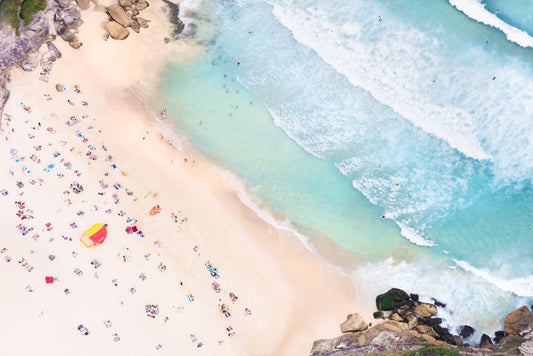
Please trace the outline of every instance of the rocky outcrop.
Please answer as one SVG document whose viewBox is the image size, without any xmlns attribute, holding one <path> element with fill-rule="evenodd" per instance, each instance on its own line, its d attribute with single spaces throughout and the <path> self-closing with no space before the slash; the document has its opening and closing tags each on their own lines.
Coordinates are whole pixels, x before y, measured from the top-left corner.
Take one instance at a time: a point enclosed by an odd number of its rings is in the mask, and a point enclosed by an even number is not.
<svg viewBox="0 0 533 356">
<path fill-rule="evenodd" d="M 526 305 L 508 314 L 505 320 L 505 330 L 506 334 L 510 335 L 514 335 L 525 336 L 533 332 L 533 316 L 531 312 Z"/>
<path fill-rule="evenodd" d="M 121 25 L 119 23 L 112 21 L 108 21 L 103 24 L 103 28 L 107 31 L 111 38 L 118 40 L 122 40 L 128 37 L 129 33 L 129 31 Z"/>
<path fill-rule="evenodd" d="M 461 336 L 451 334 L 447 328 L 441 326 L 442 319 L 432 317 L 436 311 L 436 305 L 414 301 L 410 298 L 406 299 L 406 293 L 398 289 L 393 289 L 376 297 L 376 305 L 383 308 L 388 308 L 392 306 L 392 310 L 373 314 L 377 316 L 384 317 L 383 313 L 388 313 L 388 320 L 377 325 L 362 330 L 354 325 L 366 325 L 357 313 L 348 315 L 347 320 L 341 324 L 341 331 L 345 333 L 339 337 L 327 340 L 318 340 L 313 343 L 311 356 L 344 356 L 385 354 L 392 355 L 400 354 L 415 355 L 467 355 L 471 356 L 522 355 L 533 355 L 533 333 L 529 332 L 533 316 L 527 307 L 523 307 L 509 314 L 505 322 L 506 330 L 514 334 L 507 335 L 502 331 L 496 332 L 496 337 L 493 341 L 487 334 L 483 334 L 478 347 L 471 347 L 463 342 L 462 337 L 470 337 L 475 329 L 465 324 L 459 328 Z M 420 314 L 433 314 L 425 318 Z M 420 307 L 425 304 L 424 311 L 420 311 Z M 413 313 L 419 307 L 419 314 Z M 398 303 L 403 300 L 403 304 Z"/>
<path fill-rule="evenodd" d="M 344 322 L 340 325 L 341 331 L 342 333 L 351 332 L 357 332 L 365 330 L 368 328 L 368 325 L 364 320 L 359 314 L 355 313 L 356 314 L 349 314 L 347 317 L 346 321 Z"/>
</svg>

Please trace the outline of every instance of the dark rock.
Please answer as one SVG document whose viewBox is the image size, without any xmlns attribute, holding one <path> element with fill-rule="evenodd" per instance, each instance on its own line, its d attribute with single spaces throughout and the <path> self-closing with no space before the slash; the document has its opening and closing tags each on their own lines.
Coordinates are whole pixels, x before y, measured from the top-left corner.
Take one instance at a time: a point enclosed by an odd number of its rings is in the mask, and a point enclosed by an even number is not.
<svg viewBox="0 0 533 356">
<path fill-rule="evenodd" d="M 410 294 L 410 296 L 411 300 L 415 301 L 419 301 L 419 295 L 417 294 Z"/>
<path fill-rule="evenodd" d="M 442 323 L 442 319 L 440 318 L 427 318 L 424 320 L 426 320 L 428 325 L 437 325 Z"/>
<path fill-rule="evenodd" d="M 508 314 L 505 320 L 505 330 L 506 334 L 513 335 L 518 335 L 523 336 L 528 333 L 530 333 L 533 328 L 533 316 L 530 310 L 526 306 L 522 306 L 522 307 Z"/>
<path fill-rule="evenodd" d="M 376 305 L 378 310 L 391 310 L 395 308 L 400 306 L 409 300 L 409 297 L 405 291 L 395 288 L 393 288 L 385 293 L 381 294 L 376 297 Z"/>
<path fill-rule="evenodd" d="M 452 336 L 447 328 L 440 327 L 439 325 L 432 325 L 431 328 L 440 336 L 437 338 L 443 341 L 448 342 L 451 340 Z"/>
<path fill-rule="evenodd" d="M 505 331 L 497 331 L 496 330 L 494 339 L 493 339 L 496 344 L 499 344 L 502 339 L 506 336 Z"/>
<path fill-rule="evenodd" d="M 374 319 L 385 319 L 385 318 L 382 312 L 380 311 L 376 311 L 378 312 L 374 312 L 373 315 Z"/>
<path fill-rule="evenodd" d="M 494 350 L 495 348 L 495 346 L 489 336 L 485 334 L 483 334 L 481 338 L 479 347 L 482 348 L 490 349 Z"/>
<path fill-rule="evenodd" d="M 446 304 L 439 301 L 434 298 L 432 298 L 432 300 L 435 306 L 445 308 L 446 306 Z"/>
<path fill-rule="evenodd" d="M 460 337 L 465 338 L 469 337 L 475 330 L 475 329 L 468 325 L 463 325 L 460 327 L 460 331 L 459 333 Z"/>
</svg>

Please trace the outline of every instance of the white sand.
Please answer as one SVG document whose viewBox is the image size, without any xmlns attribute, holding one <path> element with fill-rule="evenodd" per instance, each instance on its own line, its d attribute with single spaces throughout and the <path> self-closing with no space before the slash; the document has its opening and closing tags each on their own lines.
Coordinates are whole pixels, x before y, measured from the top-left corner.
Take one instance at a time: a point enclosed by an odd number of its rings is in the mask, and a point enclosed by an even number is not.
<svg viewBox="0 0 533 356">
<path fill-rule="evenodd" d="M 152 1 L 151 6 L 140 15 L 152 20 L 151 27 L 122 41 L 103 41 L 100 25 L 106 17 L 100 12 L 84 11 L 79 36 L 84 45 L 76 52 L 59 39 L 55 42 L 64 55 L 55 65 L 48 84 L 39 79 L 39 69 L 29 74 L 13 69 L 12 95 L 4 111 L 13 117 L 0 136 L 0 190 L 7 189 L 8 194 L 0 197 L 1 236 L 0 249 L 8 248 L 0 257 L 0 301 L 3 307 L 0 328 L 2 355 L 148 355 L 153 354 L 190 355 L 196 352 L 211 355 L 306 355 L 315 339 L 337 336 L 346 313 L 358 311 L 368 316 L 368 310 L 358 310 L 354 284 L 313 256 L 289 232 L 281 232 L 261 220 L 226 187 L 220 174 L 209 162 L 193 152 L 179 151 L 162 139 L 149 115 L 129 87 L 140 82 L 153 82 L 167 55 L 183 60 L 199 54 L 201 50 L 179 43 L 170 47 L 163 44 L 166 29 L 160 1 Z M 102 245 L 88 249 L 79 242 L 81 234 L 97 222 L 108 223 L 108 238 Z M 23 201 L 34 219 L 19 220 L 15 201 Z M 145 237 L 125 232 L 128 217 L 134 218 Z M 157 304 L 161 312 L 154 318 L 146 317 L 145 304 Z M 84 192 L 64 194 L 75 180 L 83 186 Z M 204 265 L 209 260 L 221 276 L 214 279 Z M 15 227 L 20 223 L 35 229 L 24 236 Z M 147 213 L 156 203 L 162 207 L 161 213 L 152 217 Z M 218 306 L 223 303 L 229 306 L 232 316 L 225 317 Z M 91 333 L 84 337 L 76 328 L 80 324 L 87 326 Z M 69 128 L 65 123 L 74 114 L 81 121 Z M 88 145 L 93 145 L 97 160 L 89 160 Z M 61 93 L 56 92 L 55 83 L 62 83 L 68 89 Z M 45 284 L 45 276 L 55 276 L 59 280 L 52 284 Z M 95 257 L 103 264 L 96 270 L 90 263 Z M 11 158 L 10 149 L 16 149 L 20 162 Z M 212 287 L 214 281 L 220 284 L 221 292 L 217 294 Z M 109 184 L 107 189 L 99 188 L 100 179 Z M 81 94 L 74 93 L 74 84 L 80 85 Z M 230 291 L 239 297 L 237 301 L 231 302 Z M 54 230 L 46 231 L 46 222 L 51 222 Z M 56 164 L 48 173 L 44 169 L 51 163 Z M 166 272 L 159 271 L 159 263 L 166 265 Z M 192 303 L 187 300 L 187 293 L 196 297 Z M 112 194 L 118 194 L 120 202 L 115 204 Z M 89 141 L 76 136 L 78 129 Z M 21 103 L 31 107 L 31 113 L 24 110 Z M 29 263 L 26 267 L 18 263 L 23 258 Z M 106 320 L 113 322 L 108 329 L 102 322 Z M 114 342 L 112 336 L 117 333 L 121 341 Z M 178 217 L 177 223 L 169 216 L 173 212 Z M 74 273 L 76 267 L 84 272 L 81 276 Z M 229 325 L 236 333 L 228 337 Z M 17 180 L 25 184 L 21 189 L 16 186 Z M 142 272 L 148 278 L 143 281 L 138 277 Z M 250 308 L 252 315 L 245 315 L 244 309 Z M 106 162 L 107 155 L 112 155 L 113 162 Z M 34 153 L 40 163 L 29 158 Z M 135 194 L 127 196 L 125 188 Z"/>
</svg>

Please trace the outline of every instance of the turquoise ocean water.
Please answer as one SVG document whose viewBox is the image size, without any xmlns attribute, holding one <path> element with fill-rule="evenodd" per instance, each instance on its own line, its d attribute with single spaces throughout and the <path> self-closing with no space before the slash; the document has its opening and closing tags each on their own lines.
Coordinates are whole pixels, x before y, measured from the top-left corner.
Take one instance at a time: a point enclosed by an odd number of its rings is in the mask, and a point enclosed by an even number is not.
<svg viewBox="0 0 533 356">
<path fill-rule="evenodd" d="M 244 183 L 256 204 L 305 235 L 312 248 L 375 295 L 393 286 L 421 294 L 423 298 L 435 297 L 449 305 L 440 314 L 452 329 L 466 322 L 477 328 L 475 338 L 500 328 L 505 314 L 533 299 L 533 50 L 532 3 L 527 1 L 423 0 L 370 1 L 354 0 L 205 0 L 201 3 L 187 0 L 182 6 L 188 40 L 207 46 L 204 55 L 185 64 L 169 64 L 162 74 L 157 96 L 173 118 L 176 129 L 221 166 L 232 170 Z"/>
</svg>

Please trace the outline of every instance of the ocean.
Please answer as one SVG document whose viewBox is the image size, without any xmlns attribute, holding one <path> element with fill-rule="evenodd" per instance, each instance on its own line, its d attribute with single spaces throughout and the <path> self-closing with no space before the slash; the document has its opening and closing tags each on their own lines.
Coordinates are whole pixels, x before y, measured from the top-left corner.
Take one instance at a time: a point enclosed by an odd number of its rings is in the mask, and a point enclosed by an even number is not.
<svg viewBox="0 0 533 356">
<path fill-rule="evenodd" d="M 438 313 L 454 333 L 462 323 L 476 327 L 472 342 L 503 327 L 504 316 L 519 306 L 533 303 L 533 20 L 532 1 L 418 0 L 209 0 L 200 1 L 186 0 L 180 8 L 186 26 L 183 40 L 206 46 L 203 56 L 185 63 L 169 63 L 163 71 L 157 93 L 158 101 L 165 107 L 177 130 L 219 166 L 234 173 L 246 188 L 242 200 L 277 226 L 294 230 L 304 243 L 373 296 L 395 286 L 420 295 L 423 301 L 433 297 L 448 305 Z"/>
</svg>

